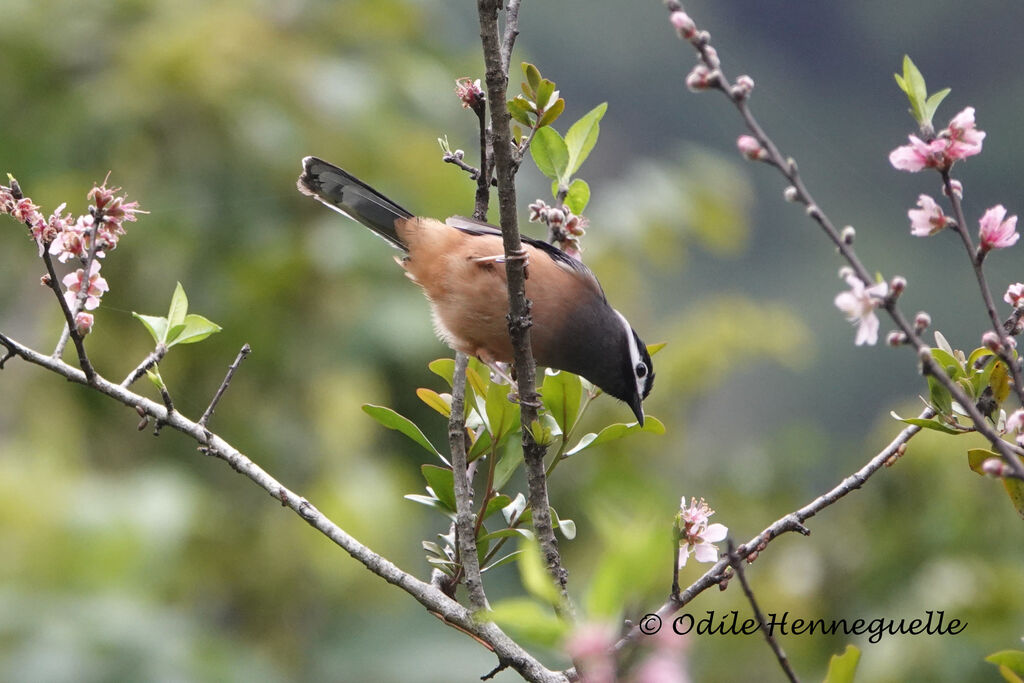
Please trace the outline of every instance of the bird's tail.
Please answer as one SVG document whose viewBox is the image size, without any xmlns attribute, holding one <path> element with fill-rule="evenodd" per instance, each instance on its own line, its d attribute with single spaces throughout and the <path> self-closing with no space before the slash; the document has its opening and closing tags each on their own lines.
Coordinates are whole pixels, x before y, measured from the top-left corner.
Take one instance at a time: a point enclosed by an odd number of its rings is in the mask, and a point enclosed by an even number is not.
<svg viewBox="0 0 1024 683">
<path fill-rule="evenodd" d="M 395 227 L 395 221 L 412 218 L 413 214 L 345 171 L 316 157 L 308 156 L 303 159 L 303 171 L 296 183 L 299 191 L 315 198 L 328 207 L 364 225 L 399 249 L 409 251 L 400 238 Z"/>
</svg>

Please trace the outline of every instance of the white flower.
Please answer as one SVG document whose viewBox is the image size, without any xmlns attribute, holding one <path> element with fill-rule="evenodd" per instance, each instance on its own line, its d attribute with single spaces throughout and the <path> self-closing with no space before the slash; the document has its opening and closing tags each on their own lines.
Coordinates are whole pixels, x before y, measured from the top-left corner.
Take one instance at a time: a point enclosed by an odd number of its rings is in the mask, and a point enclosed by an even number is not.
<svg viewBox="0 0 1024 683">
<path fill-rule="evenodd" d="M 887 282 L 880 282 L 867 288 L 857 275 L 850 273 L 845 278 L 847 283 L 850 287 L 850 291 L 842 292 L 836 296 L 834 303 L 847 318 L 858 326 L 855 342 L 856 345 L 868 344 L 873 345 L 877 343 L 878 335 L 879 321 L 874 311 L 888 292 Z"/>
</svg>

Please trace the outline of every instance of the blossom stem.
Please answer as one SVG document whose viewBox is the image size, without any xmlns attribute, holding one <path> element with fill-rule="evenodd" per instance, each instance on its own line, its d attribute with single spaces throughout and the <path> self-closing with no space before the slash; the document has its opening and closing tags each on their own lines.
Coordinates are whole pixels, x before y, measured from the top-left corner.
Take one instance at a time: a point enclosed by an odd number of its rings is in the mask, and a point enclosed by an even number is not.
<svg viewBox="0 0 1024 683">
<path fill-rule="evenodd" d="M 96 377 L 96 373 L 85 351 L 83 337 L 77 332 L 74 313 L 69 306 L 60 288 L 60 281 L 55 271 L 51 257 L 48 250 L 44 250 L 42 257 L 48 273 L 48 285 L 55 294 L 65 318 L 66 324 L 60 341 L 52 356 L 55 360 L 60 358 L 69 335 L 75 345 L 80 365 L 85 375 L 87 383 L 91 384 Z"/>
</svg>

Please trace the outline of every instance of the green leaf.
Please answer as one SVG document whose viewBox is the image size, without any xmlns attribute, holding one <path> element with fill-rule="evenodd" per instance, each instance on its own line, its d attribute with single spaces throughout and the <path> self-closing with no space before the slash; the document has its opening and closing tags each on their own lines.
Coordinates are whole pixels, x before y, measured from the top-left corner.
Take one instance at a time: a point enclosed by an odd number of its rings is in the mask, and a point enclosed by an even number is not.
<svg viewBox="0 0 1024 683">
<path fill-rule="evenodd" d="M 523 452 L 521 447 L 516 443 L 510 443 L 496 465 L 494 479 L 494 488 L 498 490 L 503 488 L 523 460 Z"/>
<path fill-rule="evenodd" d="M 504 494 L 500 494 L 493 497 L 489 500 L 484 512 L 483 519 L 486 520 L 495 513 L 506 507 L 512 503 L 512 499 L 508 496 Z"/>
<path fill-rule="evenodd" d="M 516 560 L 521 555 L 521 551 L 517 550 L 506 555 L 490 564 L 485 567 L 481 568 L 481 573 L 497 568 Z"/>
<path fill-rule="evenodd" d="M 467 378 L 474 393 L 481 398 L 486 398 L 488 391 L 488 386 L 489 380 L 485 382 L 484 377 L 489 377 L 489 370 L 481 363 L 475 359 L 471 359 L 470 364 L 467 368 Z M 476 368 L 480 367 L 480 372 Z M 483 376 L 479 373 L 484 372 Z"/>
<path fill-rule="evenodd" d="M 549 127 L 544 127 L 536 131 L 530 146 L 531 155 L 539 170 L 547 177 L 561 181 L 565 174 L 569 159 L 569 154 L 565 142 L 556 130 Z"/>
<path fill-rule="evenodd" d="M 945 88 L 929 96 L 925 103 L 924 110 L 924 114 L 927 121 L 931 121 L 938 107 L 945 98 L 950 92 L 950 88 Z"/>
<path fill-rule="evenodd" d="M 439 510 L 449 518 L 454 520 L 456 516 L 455 512 L 451 510 L 437 498 L 432 496 L 427 496 L 419 494 L 407 494 L 403 498 Z"/>
<path fill-rule="evenodd" d="M 1018 650 L 1004 650 L 992 654 L 985 658 L 985 661 L 992 663 L 999 667 L 1004 679 L 1011 682 L 1022 681 L 1021 676 L 1024 676 L 1024 651 Z M 1016 675 L 1016 678 L 1010 678 L 1006 674 Z"/>
<path fill-rule="evenodd" d="M 968 432 L 951 427 L 946 423 L 934 418 L 929 419 L 915 418 L 902 418 L 892 411 L 889 413 L 897 420 L 907 424 L 918 426 L 922 428 L 955 435 L 960 435 Z"/>
<path fill-rule="evenodd" d="M 519 564 L 521 579 L 524 587 L 529 594 L 538 599 L 549 604 L 554 605 L 560 603 L 560 597 L 559 593 L 546 569 L 539 545 L 536 541 L 523 540 L 518 548 L 523 552 Z"/>
<path fill-rule="evenodd" d="M 1013 479 L 1005 476 L 1002 480 L 1004 487 L 1014 507 L 1020 516 L 1024 518 L 1024 482 L 1018 479 Z"/>
<path fill-rule="evenodd" d="M 179 344 L 186 344 L 197 343 L 222 330 L 220 326 L 212 322 L 203 316 L 196 314 L 188 314 L 181 325 L 171 329 L 168 334 L 168 346 L 173 346 Z"/>
<path fill-rule="evenodd" d="M 857 647 L 848 644 L 842 655 L 833 655 L 830 659 L 828 670 L 823 683 L 853 683 L 860 656 L 860 651 Z"/>
<path fill-rule="evenodd" d="M 188 308 L 188 300 L 186 295 L 180 282 L 178 282 L 172 297 L 167 318 L 169 327 L 172 328 L 177 325 L 184 323 Z"/>
<path fill-rule="evenodd" d="M 526 62 L 522 62 L 521 66 L 526 80 L 526 84 L 529 88 L 531 97 L 535 96 L 541 82 L 541 75 L 537 67 L 531 63 Z"/>
<path fill-rule="evenodd" d="M 931 348 L 931 354 L 933 357 L 952 379 L 956 380 L 965 375 L 964 368 L 954 355 L 940 348 Z"/>
<path fill-rule="evenodd" d="M 488 542 L 502 538 L 509 537 L 513 537 L 522 538 L 528 540 L 533 540 L 533 534 L 529 529 L 515 528 L 505 528 L 503 529 L 489 533 L 481 537 L 478 541 L 482 540 Z"/>
<path fill-rule="evenodd" d="M 912 114 L 917 122 L 922 125 L 931 121 L 924 116 L 924 109 L 927 98 L 926 84 L 922 74 L 910 59 L 909 55 L 905 55 L 903 62 L 903 75 L 896 74 L 895 78 L 899 86 L 906 94 L 910 103 Z"/>
<path fill-rule="evenodd" d="M 455 361 L 451 358 L 441 358 L 433 361 L 428 364 L 428 369 L 446 381 L 450 388 L 453 386 L 453 379 L 455 367 Z"/>
<path fill-rule="evenodd" d="M 158 367 L 154 365 L 152 369 L 147 369 L 146 374 L 150 381 L 155 385 L 157 389 L 162 390 L 167 389 L 159 373 Z"/>
<path fill-rule="evenodd" d="M 556 101 L 546 108 L 537 125 L 538 128 L 551 125 L 563 112 L 565 107 L 565 102 L 563 98 L 559 97 Z"/>
<path fill-rule="evenodd" d="M 935 377 L 928 375 L 926 379 L 929 387 L 929 394 L 930 402 L 941 415 L 950 415 L 952 412 L 952 397 L 949 391 Z"/>
<path fill-rule="evenodd" d="M 157 344 L 164 342 L 167 331 L 167 318 L 163 317 L 149 316 L 132 312 L 132 315 L 142 323 Z"/>
<path fill-rule="evenodd" d="M 600 104 L 586 114 L 569 128 L 566 135 L 565 142 L 568 149 L 569 157 L 567 178 L 575 173 L 589 155 L 599 136 L 599 123 L 607 109 L 607 102 Z"/>
<path fill-rule="evenodd" d="M 522 96 L 518 96 L 507 102 L 507 107 L 512 118 L 516 121 L 528 127 L 532 128 L 533 124 L 529 116 L 532 110 L 526 101 Z"/>
<path fill-rule="evenodd" d="M 521 417 L 521 411 L 517 405 L 512 403 L 508 398 L 510 389 L 507 385 L 491 383 L 488 389 L 486 400 L 487 418 L 494 441 L 499 445 L 510 434 L 518 429 Z"/>
<path fill-rule="evenodd" d="M 543 403 L 560 428 L 563 434 L 567 434 L 575 424 L 579 413 L 582 396 L 582 385 L 579 377 L 566 371 L 553 372 L 549 370 L 545 372 L 541 390 Z"/>
<path fill-rule="evenodd" d="M 998 454 L 988 449 L 976 448 L 967 450 L 968 459 L 968 463 L 971 470 L 981 475 L 986 476 L 981 466 L 984 462 L 990 458 L 1000 458 Z"/>
<path fill-rule="evenodd" d="M 541 110 L 547 108 L 554 93 L 555 89 L 555 83 L 548 79 L 542 79 L 536 90 L 537 95 L 534 101 L 538 109 Z"/>
<path fill-rule="evenodd" d="M 560 643 L 568 633 L 571 627 L 549 611 L 550 609 L 528 598 L 510 598 L 495 603 L 492 610 L 482 615 L 500 626 L 505 630 L 518 635 L 517 639 L 525 639 L 545 646 L 553 647 Z M 522 566 L 523 553 L 520 553 L 518 565 Z"/>
<path fill-rule="evenodd" d="M 383 426 L 389 429 L 399 431 L 431 453 L 446 462 L 445 458 L 441 454 L 430 442 L 415 423 L 388 407 L 369 404 L 362 405 L 363 411 L 379 422 Z"/>
<path fill-rule="evenodd" d="M 565 198 L 564 202 L 572 212 L 578 215 L 583 213 L 590 199 L 591 194 L 589 186 L 583 179 L 576 178 L 571 183 Z"/>
<path fill-rule="evenodd" d="M 629 423 L 616 423 L 605 427 L 598 434 L 590 433 L 584 435 L 574 447 L 565 453 L 566 458 L 588 448 L 621 438 L 630 434 L 643 431 L 658 434 L 664 434 L 666 430 L 662 422 L 653 416 L 647 416 L 643 428 L 637 422 Z"/>
<path fill-rule="evenodd" d="M 427 388 L 418 388 L 415 393 L 425 404 L 446 418 L 450 418 L 451 414 L 451 396 L 446 400 L 443 396 L 432 390 Z"/>
<path fill-rule="evenodd" d="M 471 462 L 482 455 L 486 454 L 491 450 L 492 442 L 491 436 L 489 432 L 485 430 L 481 430 L 479 434 L 467 454 L 467 461 Z M 499 485 L 494 488 L 500 488 Z"/>
<path fill-rule="evenodd" d="M 454 490 L 454 476 L 453 471 L 449 468 L 436 466 L 436 465 L 425 464 L 421 466 L 421 471 L 428 485 L 437 499 L 451 511 L 456 511 L 456 502 Z"/>
</svg>

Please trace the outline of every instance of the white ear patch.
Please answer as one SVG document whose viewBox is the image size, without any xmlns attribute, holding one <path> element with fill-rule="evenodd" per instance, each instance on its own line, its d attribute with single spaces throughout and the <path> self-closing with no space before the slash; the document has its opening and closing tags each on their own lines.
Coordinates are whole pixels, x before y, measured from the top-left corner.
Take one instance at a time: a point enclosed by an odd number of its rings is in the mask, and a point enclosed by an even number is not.
<svg viewBox="0 0 1024 683">
<path fill-rule="evenodd" d="M 628 344 L 631 371 L 636 385 L 637 396 L 643 396 L 647 380 L 647 376 L 650 372 L 651 368 L 647 367 L 640 354 L 640 351 L 637 345 L 636 338 L 630 325 L 623 315 L 617 311 L 614 311 L 622 323 Z M 642 364 L 643 368 L 639 369 Z"/>
</svg>

